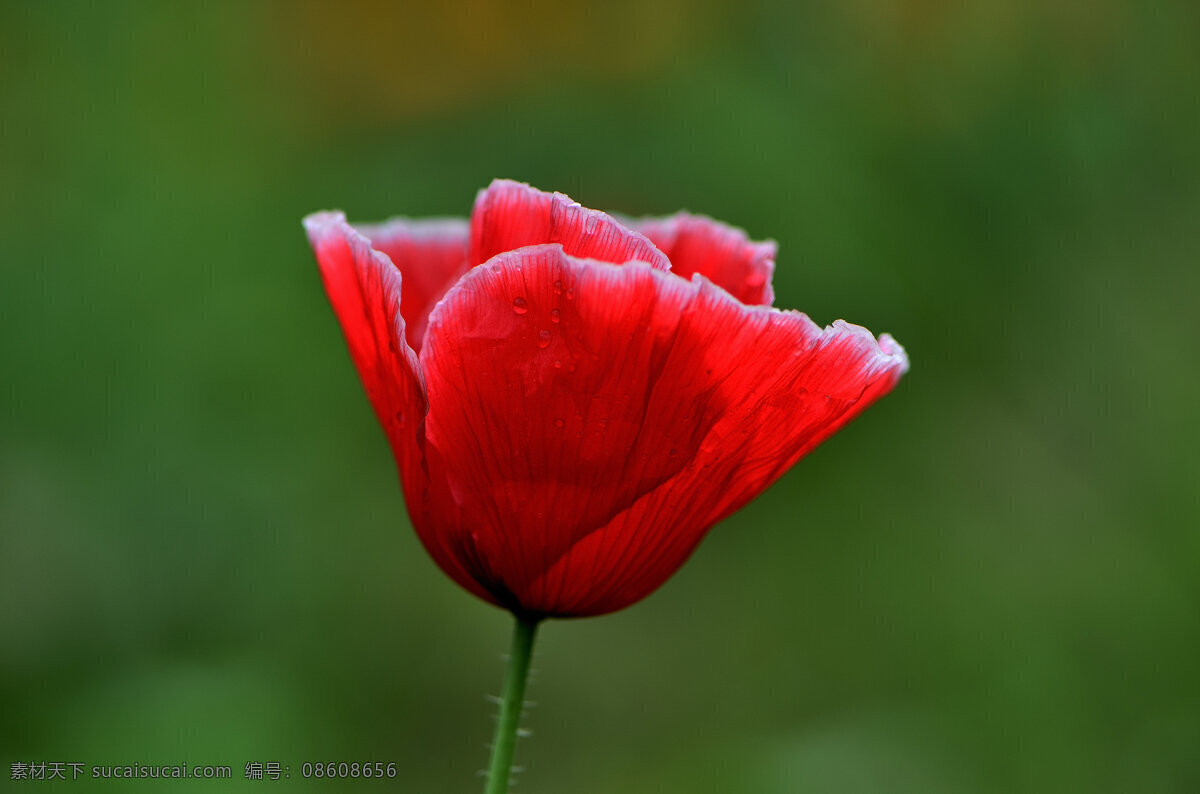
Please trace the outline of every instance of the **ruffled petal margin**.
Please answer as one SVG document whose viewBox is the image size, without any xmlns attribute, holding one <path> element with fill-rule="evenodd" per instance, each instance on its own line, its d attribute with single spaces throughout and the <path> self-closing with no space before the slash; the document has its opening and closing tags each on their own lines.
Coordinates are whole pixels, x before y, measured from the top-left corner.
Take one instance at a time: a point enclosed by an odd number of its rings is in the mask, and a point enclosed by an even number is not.
<svg viewBox="0 0 1200 794">
<path fill-rule="evenodd" d="M 403 287 L 399 310 L 405 322 L 407 341 L 414 351 L 420 350 L 429 313 L 437 302 L 467 269 L 467 248 L 469 240 L 469 225 L 465 219 L 420 219 L 394 218 L 379 224 L 355 224 L 354 229 L 368 239 L 371 248 L 386 255 L 402 275 Z"/>
<path fill-rule="evenodd" d="M 618 264 L 640 260 L 659 270 L 670 270 L 671 262 L 646 237 L 627 228 L 606 213 L 585 208 L 561 193 L 547 193 L 515 181 L 499 179 L 478 194 L 472 215 L 469 260 L 472 265 L 481 264 L 494 256 L 532 245 L 559 243 L 568 255 Z"/>
<path fill-rule="evenodd" d="M 683 563 L 709 528 L 758 495 L 798 459 L 894 386 L 908 365 L 903 349 L 886 335 L 878 341 L 865 329 L 841 322 L 822 330 L 802 314 L 743 304 L 699 275 L 689 282 L 637 262 L 619 266 L 567 256 L 561 245 L 541 245 L 506 253 L 471 271 L 447 293 L 432 315 L 421 359 L 429 396 L 426 436 L 431 479 L 446 484 L 441 494 L 431 494 L 431 517 L 443 555 L 450 556 L 501 605 L 520 612 L 560 616 L 595 615 L 620 609 L 651 593 Z"/>
<path fill-rule="evenodd" d="M 743 230 L 722 223 L 706 216 L 681 212 L 668 217 L 623 220 L 632 229 L 644 235 L 667 256 L 673 273 L 686 279 L 697 273 L 724 289 L 741 302 L 750 305 L 772 305 L 774 297 L 771 280 L 774 272 L 777 244 L 773 241 L 751 241 Z"/>
</svg>

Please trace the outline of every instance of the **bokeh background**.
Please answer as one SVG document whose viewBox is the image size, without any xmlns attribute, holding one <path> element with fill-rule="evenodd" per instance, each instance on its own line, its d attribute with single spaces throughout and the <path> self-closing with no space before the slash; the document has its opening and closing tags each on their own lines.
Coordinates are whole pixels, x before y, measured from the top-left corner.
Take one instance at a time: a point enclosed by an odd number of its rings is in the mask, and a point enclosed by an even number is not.
<svg viewBox="0 0 1200 794">
<path fill-rule="evenodd" d="M 594 8 L 561 3 L 230 2 L 184 3 L 0 3 L 0 776 L 16 761 L 231 764 L 233 782 L 29 784 L 39 790 L 218 791 L 284 786 L 240 780 L 247 761 L 290 763 L 289 791 L 478 791 L 509 627 L 507 616 L 458 590 L 427 559 L 408 525 L 389 452 L 353 372 L 299 223 L 308 211 L 337 206 L 356 219 L 468 213 L 476 190 L 501 175 L 568 193 L 588 206 L 649 215 L 689 207 L 779 241 L 777 304 L 892 332 L 909 350 L 914 368 L 898 389 L 709 536 L 689 564 L 651 599 L 612 617 L 547 624 L 540 638 L 517 792 L 864 792 L 1200 792 L 1200 370 L 1196 355 L 1200 281 L 1200 7 L 1195 2 L 850 0 L 837 3 L 613 2 Z M 393 760 L 400 776 L 390 783 L 300 781 L 298 765 L 310 760 Z"/>
</svg>

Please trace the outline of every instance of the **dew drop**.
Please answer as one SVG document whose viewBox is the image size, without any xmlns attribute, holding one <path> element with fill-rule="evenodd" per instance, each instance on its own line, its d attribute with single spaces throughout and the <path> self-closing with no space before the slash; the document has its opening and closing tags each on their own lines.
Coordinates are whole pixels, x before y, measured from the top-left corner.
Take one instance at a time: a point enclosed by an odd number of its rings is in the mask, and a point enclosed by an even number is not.
<svg viewBox="0 0 1200 794">
<path fill-rule="evenodd" d="M 563 290 L 563 287 L 561 279 L 556 279 L 553 283 L 555 294 L 562 294 Z"/>
<path fill-rule="evenodd" d="M 669 454 L 672 458 L 673 457 L 677 456 L 678 452 L 678 450 L 673 448 L 669 450 Z"/>
<path fill-rule="evenodd" d="M 550 345 L 551 341 L 551 333 L 548 329 L 541 329 L 538 333 L 537 343 L 538 347 L 544 349 Z"/>
<path fill-rule="evenodd" d="M 554 366 L 557 370 L 562 368 L 562 361 L 560 360 L 555 360 L 554 362 Z"/>
<path fill-rule="evenodd" d="M 528 312 L 528 305 L 525 299 L 521 297 L 518 297 L 513 299 L 513 309 L 516 314 L 523 315 Z"/>
<path fill-rule="evenodd" d="M 562 418 L 555 418 L 554 423 L 556 427 L 560 428 L 564 427 L 565 423 Z"/>
<path fill-rule="evenodd" d="M 571 288 L 566 291 L 566 298 L 569 300 L 573 300 L 575 296 L 575 292 L 573 288 Z"/>
<path fill-rule="evenodd" d="M 560 323 L 560 310 L 556 308 L 551 310 L 550 315 L 551 322 L 556 323 Z"/>
</svg>

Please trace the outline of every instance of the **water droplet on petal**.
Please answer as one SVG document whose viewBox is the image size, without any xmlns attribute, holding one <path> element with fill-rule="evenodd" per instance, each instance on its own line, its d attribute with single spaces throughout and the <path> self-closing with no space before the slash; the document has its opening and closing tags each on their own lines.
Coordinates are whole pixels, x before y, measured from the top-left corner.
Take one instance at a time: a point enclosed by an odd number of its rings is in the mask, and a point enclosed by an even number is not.
<svg viewBox="0 0 1200 794">
<path fill-rule="evenodd" d="M 560 310 L 556 308 L 551 310 L 550 315 L 551 322 L 556 323 L 560 322 Z"/>
<path fill-rule="evenodd" d="M 555 294 L 562 294 L 563 290 L 563 287 L 561 279 L 556 279 L 553 283 Z"/>
<path fill-rule="evenodd" d="M 669 455 L 672 457 L 677 456 L 678 452 L 678 450 L 673 448 L 669 450 Z"/>
<path fill-rule="evenodd" d="M 548 329 L 541 329 L 538 333 L 537 343 L 538 347 L 544 349 L 550 345 L 551 341 L 551 333 Z"/>
<path fill-rule="evenodd" d="M 555 360 L 554 362 L 554 366 L 557 370 L 562 368 L 562 361 L 560 360 Z"/>
<path fill-rule="evenodd" d="M 513 309 L 516 314 L 523 315 L 528 312 L 528 305 L 525 299 L 521 297 L 518 297 L 513 299 Z"/>
<path fill-rule="evenodd" d="M 560 428 L 564 427 L 565 421 L 561 418 L 555 418 L 554 423 L 556 427 Z"/>
</svg>

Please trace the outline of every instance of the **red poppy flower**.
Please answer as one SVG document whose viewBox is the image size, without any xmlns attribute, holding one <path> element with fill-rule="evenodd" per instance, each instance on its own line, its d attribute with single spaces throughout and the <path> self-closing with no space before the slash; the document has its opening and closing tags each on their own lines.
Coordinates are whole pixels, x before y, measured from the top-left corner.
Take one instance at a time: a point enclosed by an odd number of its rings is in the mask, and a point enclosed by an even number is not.
<svg viewBox="0 0 1200 794">
<path fill-rule="evenodd" d="M 771 309 L 775 244 L 750 242 L 744 233 L 704 217 L 681 214 L 661 220 L 623 221 L 518 183 L 498 180 L 479 194 L 470 222 L 394 220 L 378 226 L 350 227 L 341 213 L 318 213 L 304 220 L 328 293 L 363 383 L 395 453 L 413 526 L 430 555 L 450 577 L 483 599 L 527 616 L 585 616 L 621 609 L 654 591 L 685 561 L 709 528 L 757 496 L 800 458 L 893 387 L 908 366 L 904 350 L 893 340 L 840 321 L 822 330 L 802 313 Z"/>
</svg>

